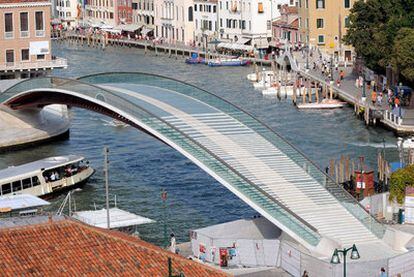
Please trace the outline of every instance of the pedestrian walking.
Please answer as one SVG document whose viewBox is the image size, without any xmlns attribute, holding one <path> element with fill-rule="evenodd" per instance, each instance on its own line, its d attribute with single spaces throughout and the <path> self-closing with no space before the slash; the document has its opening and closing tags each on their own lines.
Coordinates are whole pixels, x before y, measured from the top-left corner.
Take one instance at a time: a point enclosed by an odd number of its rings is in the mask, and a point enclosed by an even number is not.
<svg viewBox="0 0 414 277">
<path fill-rule="evenodd" d="M 380 107 L 382 104 L 382 100 L 383 96 L 382 98 L 382 93 L 379 93 L 377 97 L 377 103 Z"/>
<path fill-rule="evenodd" d="M 375 90 L 373 90 L 371 94 L 371 99 L 373 104 L 375 105 L 376 103 L 377 98 L 377 94 Z"/>
<path fill-rule="evenodd" d="M 345 73 L 343 70 L 340 70 L 339 76 L 340 74 L 340 80 L 342 81 L 344 79 Z"/>
<path fill-rule="evenodd" d="M 383 266 L 380 270 L 380 274 L 379 277 L 388 277 L 387 273 L 386 272 L 384 267 Z"/>
</svg>

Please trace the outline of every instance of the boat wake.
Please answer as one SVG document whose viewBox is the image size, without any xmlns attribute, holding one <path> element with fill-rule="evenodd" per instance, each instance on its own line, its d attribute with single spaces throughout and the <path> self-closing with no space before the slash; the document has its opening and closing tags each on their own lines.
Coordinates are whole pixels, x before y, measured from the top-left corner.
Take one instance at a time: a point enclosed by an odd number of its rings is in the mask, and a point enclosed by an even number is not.
<svg viewBox="0 0 414 277">
<path fill-rule="evenodd" d="M 381 142 L 349 142 L 346 144 L 362 147 L 380 148 L 384 148 L 384 144 Z M 397 148 L 397 145 L 394 143 L 387 143 L 386 141 L 385 146 L 385 148 Z"/>
</svg>

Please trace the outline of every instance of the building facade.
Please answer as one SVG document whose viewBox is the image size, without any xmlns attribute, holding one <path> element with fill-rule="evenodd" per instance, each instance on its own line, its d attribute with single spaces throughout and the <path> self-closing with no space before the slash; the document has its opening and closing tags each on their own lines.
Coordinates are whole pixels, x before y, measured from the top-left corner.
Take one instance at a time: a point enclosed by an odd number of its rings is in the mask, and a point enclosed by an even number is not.
<svg viewBox="0 0 414 277">
<path fill-rule="evenodd" d="M 155 29 L 155 36 L 169 43 L 192 44 L 194 39 L 194 21 L 193 0 L 154 0 L 155 12 L 155 17 L 154 21 Z"/>
<path fill-rule="evenodd" d="M 312 1 L 306 0 L 299 0 L 299 27 L 302 41 L 309 44 L 311 46 L 317 46 L 324 52 L 329 55 L 333 55 L 342 59 L 352 60 L 353 56 L 353 50 L 351 46 L 345 45 L 342 41 L 343 37 L 346 33 L 349 22 L 349 13 L 355 0 L 341 0 L 337 1 L 317 0 Z"/>
<path fill-rule="evenodd" d="M 0 0 L 0 31 L 0 79 L 37 77 L 45 74 L 53 68 L 61 68 L 67 66 L 66 60 L 53 58 L 51 53 L 50 26 L 51 5 L 50 1 L 38 0 Z"/>
<path fill-rule="evenodd" d="M 252 45 L 258 48 L 268 48 L 272 35 L 271 24 L 272 20 L 280 16 L 278 9 L 281 5 L 290 2 L 284 0 L 258 1 L 248 0 L 232 1 L 218 0 L 219 26 L 219 31 L 220 35 L 219 39 L 226 41 Z"/>
<path fill-rule="evenodd" d="M 301 43 L 300 39 L 298 10 L 296 6 L 283 5 L 280 10 L 280 14 L 281 14 L 279 18 L 272 22 L 272 41 L 271 45 L 275 47 L 283 47 L 286 43 L 290 46 L 299 46 Z"/>
<path fill-rule="evenodd" d="M 78 20 L 81 16 L 81 12 L 82 8 L 80 3 L 76 0 L 57 0 L 55 3 L 55 16 L 61 20 L 62 24 L 68 27 L 72 26 L 76 26 Z"/>
<path fill-rule="evenodd" d="M 155 20 L 154 9 L 154 0 L 132 0 L 132 22 L 138 26 L 141 26 L 141 32 L 142 36 L 146 37 L 150 37 L 154 36 L 154 24 Z"/>
<path fill-rule="evenodd" d="M 117 25 L 120 24 L 131 24 L 132 22 L 132 0 L 115 0 L 115 21 Z"/>
<path fill-rule="evenodd" d="M 204 44 L 208 41 L 212 39 L 217 36 L 218 32 L 218 24 L 217 0 L 209 0 L 205 1 L 199 0 L 195 0 L 193 9 L 194 15 L 194 41 L 200 45 Z"/>
</svg>

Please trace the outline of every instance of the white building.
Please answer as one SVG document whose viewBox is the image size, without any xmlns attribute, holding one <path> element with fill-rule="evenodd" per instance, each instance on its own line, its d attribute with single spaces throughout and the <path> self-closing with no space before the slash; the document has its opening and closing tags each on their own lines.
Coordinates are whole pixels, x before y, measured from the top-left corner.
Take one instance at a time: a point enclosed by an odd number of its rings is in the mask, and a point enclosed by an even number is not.
<svg viewBox="0 0 414 277">
<path fill-rule="evenodd" d="M 137 25 L 141 27 L 141 34 L 144 36 L 148 36 L 150 37 L 155 35 L 154 32 L 155 15 L 154 8 L 154 0 L 132 0 L 132 22 Z"/>
<path fill-rule="evenodd" d="M 289 0 L 239 0 L 233 1 L 223 0 L 219 0 L 218 4 L 219 24 L 220 40 L 230 42 L 255 46 L 257 48 L 267 48 L 272 36 L 271 27 L 272 20 L 280 16 L 278 8 L 283 4 L 289 3 Z"/>
<path fill-rule="evenodd" d="M 217 0 L 194 0 L 194 40 L 201 45 L 207 41 L 211 40 L 217 37 L 218 31 L 218 23 Z"/>
<path fill-rule="evenodd" d="M 155 36 L 158 38 L 163 38 L 166 42 L 173 43 L 189 44 L 193 42 L 194 26 L 193 0 L 154 0 L 155 16 L 154 24 L 155 26 Z"/>
<path fill-rule="evenodd" d="M 68 27 L 76 25 L 77 21 L 81 16 L 81 12 L 82 8 L 80 3 L 76 0 L 57 0 L 55 4 L 55 9 L 56 9 L 55 13 L 56 17 L 60 19 L 61 20 L 63 25 Z"/>
</svg>

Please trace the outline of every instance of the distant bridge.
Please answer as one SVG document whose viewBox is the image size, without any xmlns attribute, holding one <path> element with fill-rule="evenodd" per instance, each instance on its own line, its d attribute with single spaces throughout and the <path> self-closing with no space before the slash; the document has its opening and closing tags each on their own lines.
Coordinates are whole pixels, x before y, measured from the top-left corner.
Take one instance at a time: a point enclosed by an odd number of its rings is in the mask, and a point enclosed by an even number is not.
<svg viewBox="0 0 414 277">
<path fill-rule="evenodd" d="M 344 247 L 356 243 L 362 252 L 369 251 L 372 259 L 376 255 L 382 258 L 394 254 L 393 250 L 383 242 L 383 238 L 386 228 L 367 213 L 359 203 L 325 174 L 299 151 L 275 132 L 252 116 L 228 102 L 204 90 L 182 82 L 160 76 L 141 73 L 110 73 L 86 76 L 75 80 L 54 77 L 26 80 L 12 87 L 0 95 L 0 102 L 14 109 L 41 107 L 51 104 L 65 104 L 83 108 L 97 112 L 127 123 L 151 135 L 180 152 L 258 212 L 312 252 L 326 257 L 330 255 L 335 247 Z"/>
</svg>

